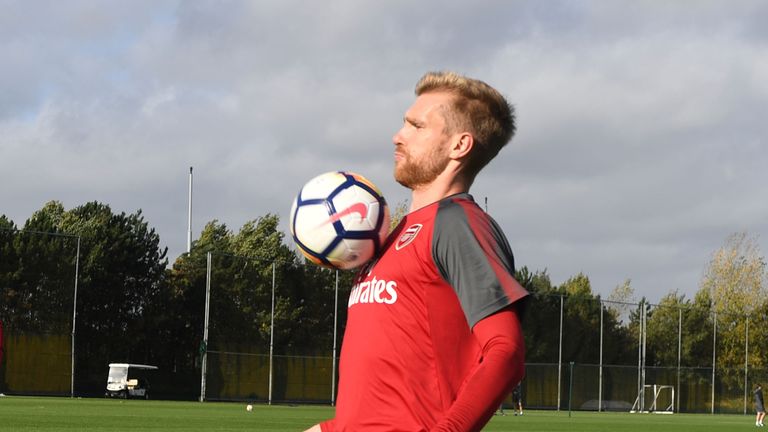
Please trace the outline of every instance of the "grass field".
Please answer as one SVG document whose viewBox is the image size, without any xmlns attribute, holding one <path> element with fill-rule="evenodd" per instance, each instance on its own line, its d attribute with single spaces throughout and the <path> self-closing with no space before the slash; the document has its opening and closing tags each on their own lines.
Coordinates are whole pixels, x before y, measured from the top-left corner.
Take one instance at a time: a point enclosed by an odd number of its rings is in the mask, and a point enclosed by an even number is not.
<svg viewBox="0 0 768 432">
<path fill-rule="evenodd" d="M 325 406 L 278 406 L 255 405 L 253 412 L 247 412 L 243 403 L 213 403 L 156 401 L 19 397 L 1 397 L 0 402 L 0 432 L 29 431 L 171 431 L 205 432 L 216 431 L 302 431 L 318 421 L 333 416 L 333 408 Z M 725 432 L 755 430 L 754 417 L 749 415 L 678 414 L 666 415 L 615 413 L 573 412 L 569 418 L 568 412 L 540 411 L 527 411 L 523 417 L 513 416 L 509 410 L 507 416 L 495 416 L 484 431 L 555 432 L 679 432 Z"/>
</svg>

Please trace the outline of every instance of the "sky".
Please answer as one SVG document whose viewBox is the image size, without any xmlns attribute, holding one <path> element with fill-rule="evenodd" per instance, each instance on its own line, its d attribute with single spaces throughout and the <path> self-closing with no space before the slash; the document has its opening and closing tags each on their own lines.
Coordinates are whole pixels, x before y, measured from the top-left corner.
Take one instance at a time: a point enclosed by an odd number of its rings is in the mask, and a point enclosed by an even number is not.
<svg viewBox="0 0 768 432">
<path fill-rule="evenodd" d="M 306 180 L 326 171 L 349 170 L 363 174 L 380 187 L 392 207 L 407 200 L 410 192 L 393 181 L 393 136 L 413 98 L 414 83 L 428 70 L 452 70 L 489 82 L 507 97 L 517 111 L 518 133 L 477 179 L 470 192 L 502 226 L 514 251 L 516 265 L 547 272 L 556 285 L 581 272 L 589 277 L 594 292 L 604 297 L 629 278 L 636 296 L 655 301 L 674 290 L 692 299 L 713 254 L 733 232 L 747 232 L 764 254 L 768 247 L 768 7 L 765 1 L 437 1 L 232 1 L 106 0 L 30 1 L 0 0 L 0 211 L 20 226 L 48 201 L 59 200 L 68 210 L 94 200 L 107 204 L 117 213 L 142 211 L 148 224 L 158 231 L 171 263 L 186 250 L 189 167 L 194 167 L 192 227 L 193 239 L 214 218 L 236 232 L 244 223 L 270 213 L 279 215 L 285 232 L 291 201 Z"/>
</svg>

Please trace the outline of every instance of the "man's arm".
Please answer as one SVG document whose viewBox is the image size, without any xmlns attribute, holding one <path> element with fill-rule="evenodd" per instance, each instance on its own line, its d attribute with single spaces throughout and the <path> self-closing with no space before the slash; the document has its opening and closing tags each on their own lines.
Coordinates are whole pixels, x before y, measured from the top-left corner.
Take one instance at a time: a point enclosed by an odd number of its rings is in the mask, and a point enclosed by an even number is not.
<svg viewBox="0 0 768 432">
<path fill-rule="evenodd" d="M 499 405 L 511 390 L 523 377 L 525 349 L 523 335 L 516 305 L 511 305 L 477 322 L 472 331 L 482 349 L 482 361 L 467 380 L 445 417 L 438 422 L 433 431 L 479 431 L 485 425 Z"/>
<path fill-rule="evenodd" d="M 303 432 L 333 432 L 334 426 L 334 420 L 330 419 L 317 424 L 306 430 Z"/>
</svg>

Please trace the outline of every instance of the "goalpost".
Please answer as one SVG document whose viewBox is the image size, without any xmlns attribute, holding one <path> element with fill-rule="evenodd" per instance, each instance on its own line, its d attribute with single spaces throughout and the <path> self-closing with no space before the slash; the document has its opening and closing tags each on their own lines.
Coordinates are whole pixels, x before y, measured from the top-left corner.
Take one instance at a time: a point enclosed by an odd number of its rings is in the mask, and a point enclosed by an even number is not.
<svg viewBox="0 0 768 432">
<path fill-rule="evenodd" d="M 643 388 L 639 393 L 629 413 L 647 413 L 670 414 L 674 413 L 675 390 L 673 385 L 665 385 L 650 384 L 642 386 Z M 652 394 L 647 394 L 649 390 Z M 648 405 L 649 399 L 651 403 Z M 668 405 L 665 401 L 669 401 Z"/>
</svg>

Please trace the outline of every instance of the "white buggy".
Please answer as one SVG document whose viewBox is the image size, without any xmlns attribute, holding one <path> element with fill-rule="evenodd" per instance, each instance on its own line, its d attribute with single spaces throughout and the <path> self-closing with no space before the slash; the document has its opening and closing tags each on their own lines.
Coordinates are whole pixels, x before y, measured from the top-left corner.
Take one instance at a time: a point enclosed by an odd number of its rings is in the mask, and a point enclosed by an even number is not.
<svg viewBox="0 0 768 432">
<path fill-rule="evenodd" d="M 126 399 L 131 398 L 136 398 L 149 399 L 149 389 L 148 372 L 159 369 L 155 366 L 138 364 L 118 363 L 110 363 L 105 397 L 117 397 Z"/>
</svg>

